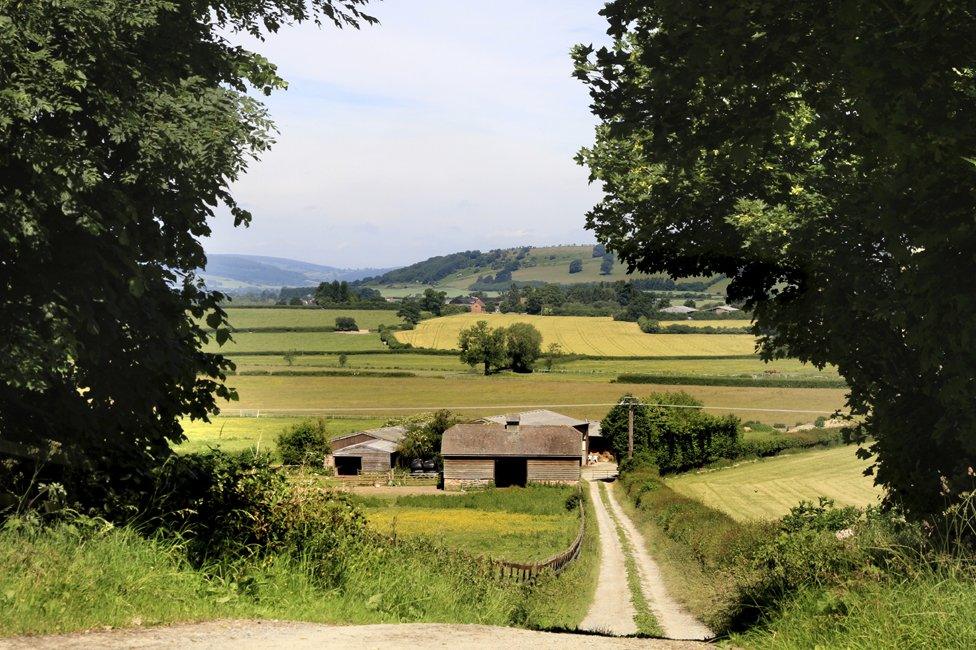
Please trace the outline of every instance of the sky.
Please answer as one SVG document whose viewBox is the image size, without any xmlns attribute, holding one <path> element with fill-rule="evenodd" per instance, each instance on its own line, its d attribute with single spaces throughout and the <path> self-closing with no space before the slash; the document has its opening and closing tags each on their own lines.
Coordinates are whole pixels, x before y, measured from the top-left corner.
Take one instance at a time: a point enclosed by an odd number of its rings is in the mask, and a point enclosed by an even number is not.
<svg viewBox="0 0 976 650">
<path fill-rule="evenodd" d="M 368 6 L 381 24 L 357 30 L 303 25 L 286 28 L 264 42 L 233 38 L 275 62 L 290 88 L 265 100 L 279 131 L 275 144 L 232 188 L 237 201 L 254 214 L 251 227 L 234 229 L 227 213 L 220 214 L 205 245 L 207 252 L 270 255 L 347 268 L 397 266 L 461 250 L 593 242 L 592 234 L 584 230 L 585 212 L 600 199 L 598 187 L 588 185 L 587 171 L 572 160 L 577 150 L 592 141 L 594 122 L 585 85 L 573 78 L 569 50 L 575 43 L 606 43 L 601 0 L 388 0 Z"/>
</svg>

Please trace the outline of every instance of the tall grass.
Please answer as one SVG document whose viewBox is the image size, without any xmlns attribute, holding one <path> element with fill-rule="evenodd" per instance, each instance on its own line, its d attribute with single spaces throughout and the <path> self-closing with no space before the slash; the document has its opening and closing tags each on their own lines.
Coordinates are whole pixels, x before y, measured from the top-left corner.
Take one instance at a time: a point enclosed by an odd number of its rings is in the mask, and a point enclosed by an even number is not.
<svg viewBox="0 0 976 650">
<path fill-rule="evenodd" d="M 462 495 L 413 495 L 397 497 L 391 500 L 374 497 L 355 497 L 354 500 L 365 507 L 384 507 L 393 505 L 402 507 L 448 509 L 468 509 L 482 511 L 501 511 L 534 515 L 553 515 L 566 514 L 566 502 L 578 489 L 568 486 L 531 485 L 526 487 L 494 488 L 470 492 Z"/>
</svg>

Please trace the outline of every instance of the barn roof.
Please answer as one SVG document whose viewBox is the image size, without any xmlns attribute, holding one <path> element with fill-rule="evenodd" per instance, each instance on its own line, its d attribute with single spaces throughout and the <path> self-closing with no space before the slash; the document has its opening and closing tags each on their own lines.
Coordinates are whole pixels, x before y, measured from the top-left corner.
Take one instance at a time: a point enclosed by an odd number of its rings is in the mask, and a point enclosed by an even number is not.
<svg viewBox="0 0 976 650">
<path fill-rule="evenodd" d="M 382 440 L 371 440 L 339 449 L 334 451 L 333 455 L 340 457 L 361 455 L 365 452 L 371 452 L 394 453 L 397 449 L 397 443 L 392 441 Z"/>
<path fill-rule="evenodd" d="M 406 434 L 406 428 L 401 426 L 394 426 L 390 427 L 384 427 L 354 432 L 333 438 L 333 441 L 341 440 L 355 436 L 362 435 L 367 435 L 378 440 L 383 440 L 396 443 L 402 440 Z"/>
<path fill-rule="evenodd" d="M 573 427 L 588 424 L 588 420 L 582 420 L 546 409 L 537 409 L 518 413 L 520 424 L 526 426 L 543 426 L 564 425 Z M 484 422 L 489 423 L 506 424 L 510 415 L 501 415 L 491 416 L 483 418 Z"/>
<path fill-rule="evenodd" d="M 697 312 L 698 310 L 694 308 L 682 305 L 678 306 L 672 306 L 661 309 L 660 311 L 664 313 L 683 314 Z"/>
<path fill-rule="evenodd" d="M 571 427 L 563 425 L 549 426 L 534 426 L 522 425 L 516 428 L 507 428 L 493 424 L 457 424 L 444 433 L 442 443 L 442 455 L 446 457 L 451 456 L 485 456 L 578 457 L 581 453 L 579 432 Z"/>
</svg>

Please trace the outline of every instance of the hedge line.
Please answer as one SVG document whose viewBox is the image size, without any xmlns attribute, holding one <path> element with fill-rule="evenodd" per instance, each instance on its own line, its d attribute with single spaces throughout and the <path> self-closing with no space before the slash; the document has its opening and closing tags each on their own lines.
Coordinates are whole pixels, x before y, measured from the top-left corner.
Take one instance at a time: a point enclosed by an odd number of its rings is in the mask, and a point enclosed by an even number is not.
<svg viewBox="0 0 976 650">
<path fill-rule="evenodd" d="M 763 378 L 749 377 L 724 377 L 685 375 L 659 375 L 636 373 L 626 373 L 618 376 L 612 383 L 679 385 L 727 386 L 738 387 L 770 387 L 793 388 L 847 388 L 846 382 L 842 379 Z"/>
<path fill-rule="evenodd" d="M 348 377 L 382 377 L 397 378 L 418 377 L 416 373 L 405 371 L 394 371 L 352 370 L 348 371 L 323 369 L 316 369 L 307 371 L 297 370 L 277 370 L 273 371 L 255 370 L 234 371 L 227 374 L 242 376 L 307 376 L 311 377 L 322 376 L 331 377 L 335 376 Z"/>
<path fill-rule="evenodd" d="M 425 354 L 441 356 L 459 356 L 459 350 L 439 350 L 419 348 L 402 348 L 394 350 L 388 349 L 364 350 L 305 351 L 297 350 L 279 351 L 281 350 L 259 351 L 225 352 L 224 355 L 232 358 L 250 356 L 282 356 L 289 354 L 296 356 L 319 356 L 340 355 L 344 354 L 348 356 L 359 355 L 385 355 L 408 354 Z"/>
</svg>

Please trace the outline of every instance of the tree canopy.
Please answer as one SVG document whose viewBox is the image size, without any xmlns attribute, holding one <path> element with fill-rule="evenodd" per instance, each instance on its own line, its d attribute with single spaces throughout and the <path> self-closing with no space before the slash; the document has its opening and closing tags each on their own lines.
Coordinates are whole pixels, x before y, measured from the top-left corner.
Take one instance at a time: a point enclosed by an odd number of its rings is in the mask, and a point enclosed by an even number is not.
<svg viewBox="0 0 976 650">
<path fill-rule="evenodd" d="M 192 2 L 165 0 L 9 0 L 0 2 L 0 288 L 0 453 L 12 462 L 0 463 L 0 482 L 8 487 L 46 461 L 41 478 L 66 483 L 72 502 L 105 504 L 121 485 L 136 486 L 182 437 L 180 417 L 204 418 L 217 411 L 217 399 L 235 396 L 223 383 L 230 361 L 200 349 L 212 337 L 220 344 L 230 336 L 219 293 L 206 290 L 195 273 L 207 263 L 200 239 L 210 233 L 209 219 L 224 205 L 237 225 L 246 225 L 252 216 L 234 201 L 229 186 L 272 144 L 273 126 L 265 108 L 248 90 L 266 94 L 285 85 L 270 61 L 227 40 L 230 34 L 242 31 L 260 39 L 293 22 L 326 21 L 340 27 L 373 21 L 359 11 L 365 0 L 216 0 Z"/>
<path fill-rule="evenodd" d="M 599 120 L 596 143 L 579 155 L 607 193 L 588 215 L 587 224 L 621 261 L 640 271 L 668 273 L 675 277 L 723 274 L 732 279 L 727 294 L 754 312 L 764 358 L 793 356 L 820 366 L 834 363 L 850 385 L 851 412 L 865 417 L 863 433 L 872 437 L 868 450 L 876 455 L 876 480 L 888 489 L 888 500 L 920 518 L 942 509 L 946 495 L 973 488 L 969 468 L 976 466 L 976 346 L 976 294 L 963 278 L 976 277 L 976 172 L 972 159 L 976 153 L 976 55 L 972 46 L 976 15 L 964 2 L 916 3 L 781 3 L 747 0 L 728 7 L 671 0 L 611 0 L 603 10 L 616 45 L 598 50 L 580 46 L 575 52 L 578 76 L 588 84 Z"/>
<path fill-rule="evenodd" d="M 484 375 L 489 375 L 494 370 L 504 368 L 507 364 L 505 328 L 490 328 L 487 321 L 481 320 L 469 328 L 463 329 L 459 334 L 460 361 L 471 366 L 483 365 Z"/>
</svg>

